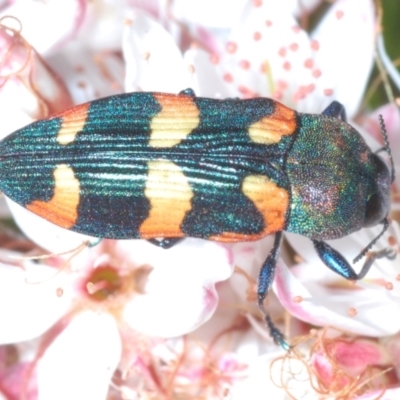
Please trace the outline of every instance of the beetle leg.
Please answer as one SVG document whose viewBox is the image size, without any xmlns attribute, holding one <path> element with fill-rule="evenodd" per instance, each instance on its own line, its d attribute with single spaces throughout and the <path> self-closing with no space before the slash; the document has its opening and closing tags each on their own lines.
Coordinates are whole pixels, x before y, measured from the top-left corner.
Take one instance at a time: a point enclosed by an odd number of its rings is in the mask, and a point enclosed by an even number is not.
<svg viewBox="0 0 400 400">
<path fill-rule="evenodd" d="M 283 232 L 281 231 L 276 233 L 274 244 L 266 260 L 262 266 L 259 274 L 258 285 L 258 303 L 261 310 L 264 315 L 269 331 L 270 335 L 273 339 L 275 343 L 279 345 L 286 350 L 290 350 L 290 345 L 286 341 L 283 334 L 280 331 L 275 325 L 266 309 L 265 310 L 264 301 L 272 284 L 274 278 L 277 262 L 279 255 Z"/>
<path fill-rule="evenodd" d="M 152 244 L 164 249 L 168 249 L 172 247 L 184 239 L 182 238 L 164 238 L 160 239 L 148 239 L 148 243 L 149 242 Z"/>
<path fill-rule="evenodd" d="M 319 256 L 326 266 L 346 279 L 351 280 L 358 280 L 363 279 L 368 272 L 375 260 L 382 258 L 392 259 L 396 256 L 395 252 L 390 249 L 385 249 L 378 252 L 372 252 L 368 255 L 360 272 L 357 274 L 348 262 L 339 252 L 335 250 L 325 242 L 313 240 L 313 243 Z"/>
<path fill-rule="evenodd" d="M 366 257 L 367 257 L 362 269 L 358 275 L 358 279 L 362 279 L 366 274 L 369 270 L 372 265 L 377 259 L 386 258 L 390 260 L 394 260 L 395 259 L 397 254 L 396 250 L 387 248 L 380 251 L 374 252 L 369 252 Z"/>
<path fill-rule="evenodd" d="M 185 89 L 180 91 L 179 94 L 187 95 L 190 96 L 195 97 L 195 93 L 193 89 L 191 88 L 187 88 Z"/>
<path fill-rule="evenodd" d="M 340 102 L 334 101 L 321 113 L 325 115 L 338 118 L 346 122 L 347 120 L 345 109 L 343 105 Z"/>
<path fill-rule="evenodd" d="M 103 239 L 102 238 L 98 238 L 94 240 L 88 244 L 88 246 L 89 248 L 97 246 Z"/>
<path fill-rule="evenodd" d="M 322 241 L 312 240 L 315 248 L 319 256 L 326 266 L 343 277 L 349 280 L 355 280 L 359 279 L 358 275 L 350 265 L 348 262 L 341 254 L 326 243 Z"/>
</svg>

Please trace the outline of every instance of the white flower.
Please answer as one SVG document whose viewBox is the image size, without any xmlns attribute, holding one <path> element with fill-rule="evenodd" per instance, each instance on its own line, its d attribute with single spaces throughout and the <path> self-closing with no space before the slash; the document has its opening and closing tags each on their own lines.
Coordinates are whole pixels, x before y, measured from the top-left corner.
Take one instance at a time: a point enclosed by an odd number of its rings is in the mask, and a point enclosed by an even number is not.
<svg viewBox="0 0 400 400">
<path fill-rule="evenodd" d="M 312 324 L 333 327 L 357 334 L 375 337 L 380 337 L 395 334 L 400 330 L 400 322 L 392 317 L 399 311 L 400 288 L 397 278 L 400 271 L 400 265 L 398 259 L 393 261 L 386 258 L 381 258 L 374 263 L 366 278 L 354 284 L 345 280 L 325 267 L 313 248 L 311 242 L 301 237 L 297 237 L 290 242 L 304 259 L 304 263 L 297 265 L 289 271 L 280 267 L 276 281 L 277 290 L 281 293 L 279 297 L 286 308 L 299 318 Z M 349 262 L 357 256 L 370 241 L 380 233 L 381 226 L 363 230 L 348 237 L 331 242 L 332 246 L 340 252 Z M 399 248 L 400 232 L 397 223 L 393 221 L 388 231 L 378 243 L 373 250 L 378 251 L 385 249 L 392 249 L 395 255 Z M 353 267 L 360 271 L 364 259 Z"/>
<path fill-rule="evenodd" d="M 13 27 L 17 21 L 9 17 L 0 20 L 0 104 L 4 118 L 2 118 L 0 137 L 3 137 L 15 130 L 37 119 L 43 118 L 51 113 L 55 113 L 72 106 L 72 101 L 63 83 L 59 81 L 53 72 L 38 54 L 20 34 L 20 26 Z"/>
</svg>

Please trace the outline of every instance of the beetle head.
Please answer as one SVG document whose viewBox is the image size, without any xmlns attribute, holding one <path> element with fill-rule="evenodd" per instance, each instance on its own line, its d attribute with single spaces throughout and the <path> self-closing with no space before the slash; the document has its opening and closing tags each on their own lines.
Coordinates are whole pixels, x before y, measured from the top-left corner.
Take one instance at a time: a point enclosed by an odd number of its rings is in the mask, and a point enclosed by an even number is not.
<svg viewBox="0 0 400 400">
<path fill-rule="evenodd" d="M 383 151 L 387 151 L 391 165 L 391 169 L 390 171 L 385 162 L 375 153 L 372 156 L 372 161 L 375 171 L 373 190 L 367 201 L 364 227 L 369 227 L 381 223 L 387 223 L 387 217 L 389 213 L 390 205 L 390 188 L 395 179 L 395 169 L 384 121 L 382 115 L 379 115 L 379 120 L 381 131 L 385 146 L 376 152 Z"/>
<path fill-rule="evenodd" d="M 373 239 L 358 255 L 352 262 L 356 262 L 366 255 L 369 250 L 385 232 L 389 226 L 388 216 L 390 208 L 390 188 L 395 179 L 395 171 L 394 164 L 383 119 L 381 115 L 379 115 L 379 120 L 382 134 L 385 146 L 376 152 L 387 151 L 391 165 L 391 171 L 382 159 L 376 153 L 372 154 L 371 162 L 374 169 L 373 184 L 367 200 L 364 223 L 363 227 L 369 227 L 381 223 L 383 224 L 383 229 L 380 234 Z"/>
<path fill-rule="evenodd" d="M 367 201 L 366 207 L 365 218 L 363 226 L 366 227 L 370 227 L 382 223 L 388 215 L 390 208 L 390 189 L 392 181 L 392 173 L 384 161 L 376 154 L 372 154 L 372 162 L 375 167 L 375 173 L 373 189 Z"/>
</svg>

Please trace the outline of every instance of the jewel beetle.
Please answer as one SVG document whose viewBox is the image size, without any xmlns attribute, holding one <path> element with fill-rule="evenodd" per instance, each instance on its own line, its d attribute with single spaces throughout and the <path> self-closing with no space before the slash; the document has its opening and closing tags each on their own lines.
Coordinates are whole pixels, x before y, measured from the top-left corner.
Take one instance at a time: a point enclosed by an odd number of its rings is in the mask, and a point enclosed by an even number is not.
<svg viewBox="0 0 400 400">
<path fill-rule="evenodd" d="M 274 247 L 261 267 L 258 286 L 258 301 L 275 342 L 289 348 L 283 336 L 273 323 L 263 304 L 266 295 L 272 283 L 284 231 L 298 233 L 311 239 L 320 258 L 329 268 L 348 279 L 361 279 L 374 261 L 369 258 L 358 275 L 340 253 L 323 241 L 339 238 L 365 227 L 383 224 L 383 232 L 387 228 L 390 203 L 390 188 L 394 178 L 393 162 L 384 128 L 385 151 L 389 154 L 392 165 L 391 170 L 379 155 L 371 151 L 359 133 L 345 121 L 345 109 L 336 100 L 320 114 L 299 113 L 269 98 L 238 99 L 216 99 L 197 97 L 190 88 L 177 94 L 157 93 L 130 93 L 99 99 L 36 122 L 13 133 L 0 142 L 0 191 L 29 210 L 61 227 L 100 238 L 123 239 L 147 239 L 162 247 L 168 248 L 184 237 L 194 237 L 223 242 L 253 241 L 275 233 Z M 361 252 L 357 259 L 363 257 L 378 237 Z"/>
</svg>

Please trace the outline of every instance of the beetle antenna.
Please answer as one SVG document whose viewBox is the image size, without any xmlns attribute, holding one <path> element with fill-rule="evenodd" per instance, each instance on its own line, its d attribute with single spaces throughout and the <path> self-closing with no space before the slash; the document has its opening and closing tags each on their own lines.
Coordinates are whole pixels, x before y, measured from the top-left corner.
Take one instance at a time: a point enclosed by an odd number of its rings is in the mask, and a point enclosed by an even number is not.
<svg viewBox="0 0 400 400">
<path fill-rule="evenodd" d="M 389 227 L 389 223 L 388 218 L 386 218 L 383 220 L 383 224 L 384 226 L 382 232 L 377 236 L 360 252 L 357 257 L 354 258 L 353 263 L 355 263 L 357 262 L 366 255 L 366 254 L 371 248 L 382 236 L 388 228 Z"/>
<path fill-rule="evenodd" d="M 386 129 L 382 114 L 378 116 L 381 131 L 384 141 L 385 146 L 381 149 L 387 152 L 390 160 L 391 166 L 391 173 L 392 183 L 394 182 L 395 178 L 395 170 L 394 163 L 389 143 Z"/>
</svg>

